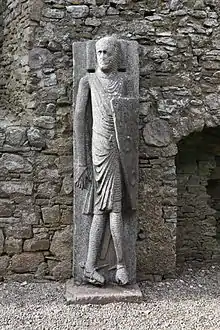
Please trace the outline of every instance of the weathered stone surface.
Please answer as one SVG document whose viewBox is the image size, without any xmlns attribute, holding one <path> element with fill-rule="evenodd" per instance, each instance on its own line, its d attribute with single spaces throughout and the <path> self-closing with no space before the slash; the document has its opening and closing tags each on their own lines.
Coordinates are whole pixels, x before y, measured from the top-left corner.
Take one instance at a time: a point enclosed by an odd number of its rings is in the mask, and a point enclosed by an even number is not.
<svg viewBox="0 0 220 330">
<path fill-rule="evenodd" d="M 0 199 L 0 217 L 11 217 L 13 213 L 14 207 L 13 202 L 9 201 L 11 200 L 5 199 Z"/>
<path fill-rule="evenodd" d="M 55 119 L 53 117 L 49 116 L 40 116 L 42 117 L 35 118 L 34 121 L 34 125 L 38 127 L 46 129 L 50 129 L 54 128 L 55 124 Z"/>
<path fill-rule="evenodd" d="M 73 189 L 73 180 L 72 175 L 67 175 L 69 176 L 65 176 L 63 180 L 62 189 L 61 189 L 66 195 L 70 195 L 68 194 L 72 193 Z"/>
<path fill-rule="evenodd" d="M 35 272 L 40 264 L 43 262 L 44 262 L 44 258 L 43 254 L 39 252 L 33 253 L 29 253 L 25 252 L 27 253 L 18 254 L 13 256 L 11 262 L 12 260 L 11 268 L 14 272 L 21 273 L 31 272 Z"/>
<path fill-rule="evenodd" d="M 40 279 L 44 278 L 48 273 L 48 266 L 46 262 L 44 262 L 39 265 L 37 270 L 35 274 L 35 278 L 39 278 Z"/>
<path fill-rule="evenodd" d="M 56 266 L 52 268 L 51 273 L 55 280 L 65 280 L 69 278 L 71 278 L 72 274 L 72 265 L 71 261 L 65 260 L 60 262 L 59 262 Z"/>
<path fill-rule="evenodd" d="M 59 260 L 61 261 L 64 260 L 71 260 L 72 258 L 72 231 L 70 226 L 67 226 L 64 230 L 56 232 L 53 237 L 50 248 L 50 252 Z"/>
<path fill-rule="evenodd" d="M 52 56 L 49 50 L 47 49 L 37 47 L 30 50 L 29 55 L 29 62 L 30 68 L 35 69 L 39 69 L 44 66 L 51 66 Z"/>
<path fill-rule="evenodd" d="M 0 255 L 3 253 L 4 249 L 4 237 L 2 229 L 0 229 Z"/>
<path fill-rule="evenodd" d="M 71 5 L 73 6 L 68 6 L 66 7 L 67 11 L 67 12 L 71 13 L 72 17 L 75 18 L 83 18 L 88 16 L 89 12 L 89 7 L 85 5 Z"/>
<path fill-rule="evenodd" d="M 156 147 L 166 146 L 171 143 L 172 136 L 170 127 L 168 123 L 164 120 L 158 119 L 156 119 L 151 122 L 145 125 L 143 132 L 145 142 L 147 145 L 158 146 Z"/>
<path fill-rule="evenodd" d="M 92 18 L 88 17 L 85 22 L 85 25 L 97 27 L 101 25 L 101 23 L 100 19 L 94 18 Z"/>
<path fill-rule="evenodd" d="M 0 194 L 3 193 L 10 195 L 11 194 L 15 193 L 27 195 L 31 195 L 33 190 L 33 183 L 31 182 L 13 181 L 2 181 L 0 187 Z"/>
<path fill-rule="evenodd" d="M 105 287 L 105 290 L 102 288 L 87 286 L 75 286 L 73 280 L 69 280 L 66 285 L 66 292 L 65 297 L 68 304 L 104 304 L 114 302 L 139 302 L 142 298 L 142 294 L 137 284 L 135 285 L 127 286 L 126 288 L 118 286 L 111 286 Z"/>
<path fill-rule="evenodd" d="M 8 171 L 19 172 L 17 173 L 24 172 L 31 172 L 32 170 L 32 166 L 30 162 L 23 157 L 15 154 L 3 154 L 3 157 L 2 155 L 1 160 L 0 169 L 4 168 L 8 170 Z"/>
<path fill-rule="evenodd" d="M 6 137 L 5 132 L 5 131 L 0 129 L 0 147 L 2 147 L 5 141 L 5 135 Z"/>
<path fill-rule="evenodd" d="M 64 225 L 71 225 L 73 217 L 73 211 L 68 209 L 64 209 L 63 211 L 62 209 L 61 220 L 60 218 L 60 223 Z"/>
<path fill-rule="evenodd" d="M 220 125 L 219 110 L 219 80 L 220 36 L 219 19 L 220 9 L 217 1 L 209 0 L 181 1 L 149 1 L 144 9 L 142 1 L 131 3 L 125 0 L 112 0 L 110 7 L 102 0 L 36 0 L 28 4 L 24 1 L 17 7 L 17 1 L 5 3 L 4 28 L 0 22 L 0 50 L 1 56 L 0 103 L 0 173 L 1 180 L 0 189 L 0 226 L 5 236 L 20 239 L 30 239 L 32 234 L 29 226 L 48 227 L 58 231 L 63 225 L 72 223 L 72 199 L 71 195 L 72 151 L 72 111 L 71 107 L 72 91 L 72 54 L 71 49 L 73 40 L 96 40 L 106 33 L 115 33 L 117 27 L 118 34 L 139 42 L 140 64 L 140 90 L 142 107 L 140 117 L 140 133 L 141 139 L 140 154 L 141 180 L 140 199 L 140 224 L 143 231 L 138 242 L 138 269 L 143 275 L 154 278 L 157 270 L 166 275 L 169 270 L 175 268 L 175 249 L 173 242 L 175 235 L 172 208 L 177 205 L 175 193 L 176 181 L 175 182 L 176 169 L 174 164 L 168 164 L 166 160 L 176 157 L 177 146 L 174 142 L 195 131 L 202 131 L 205 126 L 214 128 Z M 188 215 L 195 215 L 194 219 L 201 219 L 198 214 L 200 207 L 193 204 L 196 199 L 189 198 L 189 195 L 204 197 L 200 194 L 205 188 L 205 183 L 197 184 L 207 178 L 209 171 L 199 160 L 198 170 L 201 177 L 195 177 L 192 167 L 180 165 L 180 168 L 192 172 L 190 179 L 186 173 L 178 173 L 178 180 L 188 179 L 181 187 L 189 186 L 188 196 L 183 198 L 185 204 L 178 212 L 182 212 L 187 222 L 188 232 L 193 233 Z M 160 147 L 163 132 L 157 137 L 158 132 L 150 128 L 151 134 L 156 137 L 151 145 L 146 144 L 144 127 L 155 120 L 164 119 L 170 126 L 175 141 L 167 146 Z M 202 214 L 207 214 L 206 223 L 199 224 L 195 236 L 199 242 L 201 233 L 207 233 L 207 241 L 202 240 L 203 252 L 194 252 L 193 258 L 201 258 L 208 255 L 213 248 L 214 219 L 209 214 L 211 210 L 207 208 Z M 61 216 L 52 209 L 51 223 L 43 224 L 41 209 L 59 203 Z M 33 117 L 50 116 L 55 119 L 56 125 L 51 129 L 51 123 L 33 127 Z M 14 162 L 6 161 L 15 154 L 31 162 L 33 168 L 23 176 L 22 163 L 18 159 Z M 62 189 L 54 189 L 50 195 L 50 185 L 41 186 L 41 192 L 46 198 L 35 198 L 35 194 L 40 183 L 55 182 Z M 218 149 L 219 143 L 216 139 L 215 153 L 219 158 Z M 26 207 L 19 198 L 27 198 Z M 155 219 L 155 213 L 162 222 L 158 224 Z M 80 60 L 89 55 L 84 52 Z M 213 180 L 217 180 L 218 175 L 217 171 Z M 29 228 L 20 228 L 21 223 Z M 178 198 L 182 200 L 182 196 L 179 191 Z M 155 210 L 160 207 L 159 215 Z M 181 242 L 182 235 L 176 242 Z M 180 215 L 177 224 L 181 223 Z M 178 259 L 183 255 L 178 253 Z M 212 254 L 217 256 L 218 252 Z"/>
<path fill-rule="evenodd" d="M 39 129 L 32 127 L 27 131 L 27 137 L 30 145 L 37 148 L 43 148 L 45 145 L 45 139 L 41 133 Z"/>
<path fill-rule="evenodd" d="M 6 237 L 8 237 L 12 236 L 13 238 L 20 239 L 26 239 L 31 238 L 33 234 L 32 231 L 32 227 L 30 226 L 26 226 L 23 224 L 21 225 L 11 226 L 7 226 L 5 229 L 5 233 Z"/>
<path fill-rule="evenodd" d="M 23 145 L 26 139 L 26 128 L 18 127 L 9 127 L 6 132 L 6 143 L 13 146 L 19 146 Z"/>
<path fill-rule="evenodd" d="M 45 8 L 43 11 L 43 16 L 47 17 L 48 18 L 57 19 L 61 19 L 63 18 L 65 14 L 64 11 L 58 10 L 60 9 Z"/>
<path fill-rule="evenodd" d="M 43 6 L 44 4 L 42 0 L 35 0 L 35 3 L 31 6 L 30 11 L 30 16 L 31 20 L 39 22 L 41 18 Z"/>
<path fill-rule="evenodd" d="M 9 264 L 10 258 L 7 256 L 1 256 L 0 259 L 0 274 L 1 276 L 5 274 L 7 270 L 7 268 Z"/>
<path fill-rule="evenodd" d="M 40 198 L 51 198 L 55 196 L 59 193 L 60 189 L 60 185 L 55 183 L 47 182 L 46 182 L 39 184 L 39 185 L 37 189 L 37 197 Z"/>
<path fill-rule="evenodd" d="M 20 239 L 16 239 L 12 237 L 10 237 L 5 239 L 4 250 L 4 252 L 10 256 L 15 255 L 13 254 L 21 253 L 22 251 L 22 240 Z"/>
<path fill-rule="evenodd" d="M 51 207 L 44 207 L 41 209 L 42 211 L 43 222 L 46 224 L 51 224 L 51 225 L 59 223 L 60 219 L 60 210 L 59 205 L 55 205 Z"/>
<path fill-rule="evenodd" d="M 49 250 L 50 244 L 50 243 L 49 239 L 42 239 L 37 237 L 33 237 L 35 238 L 29 239 L 24 241 L 23 250 L 26 252 L 42 251 L 46 251 Z"/>
</svg>

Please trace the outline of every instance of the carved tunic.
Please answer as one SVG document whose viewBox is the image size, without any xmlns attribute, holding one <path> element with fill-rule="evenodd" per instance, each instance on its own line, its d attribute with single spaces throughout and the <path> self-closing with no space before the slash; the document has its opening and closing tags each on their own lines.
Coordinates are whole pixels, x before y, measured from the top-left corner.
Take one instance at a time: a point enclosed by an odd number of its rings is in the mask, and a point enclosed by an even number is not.
<svg viewBox="0 0 220 330">
<path fill-rule="evenodd" d="M 111 99 L 124 96 L 125 94 L 125 86 L 123 77 L 117 73 L 113 75 L 108 79 L 100 77 L 95 73 L 82 78 L 84 87 L 89 90 L 91 94 L 93 127 L 92 125 L 92 154 L 94 197 L 93 214 L 101 214 L 108 211 L 121 212 L 122 190 L 122 172 L 118 147 L 117 143 L 112 110 L 111 105 Z M 80 99 L 80 94 L 78 94 L 78 99 Z"/>
<path fill-rule="evenodd" d="M 91 92 L 93 124 L 92 143 L 92 152 L 93 170 L 95 186 L 94 213 L 96 214 L 108 211 L 121 212 L 122 188 L 122 176 L 119 153 L 117 143 L 111 106 L 110 102 L 112 98 L 121 96 L 123 92 L 123 81 L 121 77 L 117 76 L 114 77 L 110 80 L 108 80 L 105 88 L 105 80 L 101 79 L 95 74 L 89 75 L 89 83 Z"/>
</svg>

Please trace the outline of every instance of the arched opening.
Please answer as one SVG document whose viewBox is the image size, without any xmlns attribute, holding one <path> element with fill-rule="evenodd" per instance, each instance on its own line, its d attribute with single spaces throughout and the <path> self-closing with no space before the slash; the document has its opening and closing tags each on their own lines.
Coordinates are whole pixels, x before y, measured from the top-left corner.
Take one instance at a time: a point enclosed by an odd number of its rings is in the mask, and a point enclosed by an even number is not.
<svg viewBox="0 0 220 330">
<path fill-rule="evenodd" d="M 178 154 L 176 158 L 178 198 L 176 250 L 177 254 L 177 263 L 179 264 L 190 261 L 220 261 L 220 127 L 215 128 L 206 128 L 201 132 L 192 133 L 178 143 Z"/>
</svg>

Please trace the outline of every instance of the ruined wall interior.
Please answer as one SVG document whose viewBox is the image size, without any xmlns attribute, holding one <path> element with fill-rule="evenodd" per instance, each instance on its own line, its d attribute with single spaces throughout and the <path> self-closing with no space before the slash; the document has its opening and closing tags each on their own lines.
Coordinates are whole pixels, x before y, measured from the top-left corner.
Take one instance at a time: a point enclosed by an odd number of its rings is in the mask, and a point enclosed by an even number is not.
<svg viewBox="0 0 220 330">
<path fill-rule="evenodd" d="M 194 133 L 179 143 L 179 151 L 176 162 L 177 168 L 178 194 L 178 210 L 177 215 L 178 219 L 177 226 L 177 262 L 192 261 L 209 261 L 219 259 L 218 216 L 218 212 L 219 170 L 218 158 L 220 154 L 220 132 L 219 128 L 207 128 L 200 133 Z"/>
<path fill-rule="evenodd" d="M 156 1 L 104 0 L 82 0 L 78 1 L 62 0 L 26 0 L 21 1 L 6 1 L 3 15 L 4 37 L 2 49 L 1 76 L 1 86 L 0 155 L 0 276 L 19 279 L 21 276 L 63 279 L 71 276 L 72 217 L 72 139 L 72 83 L 72 42 L 97 38 L 109 34 L 115 34 L 121 38 L 136 40 L 140 43 L 140 93 L 141 97 L 140 126 L 140 172 L 139 207 L 139 231 L 137 243 L 138 271 L 138 278 L 150 278 L 158 280 L 175 272 L 176 260 L 177 185 L 175 160 L 178 149 L 176 143 L 184 137 L 197 130 L 202 130 L 204 126 L 211 127 L 220 125 L 218 112 L 220 101 L 218 89 L 220 70 L 220 29 L 219 24 L 220 6 L 217 0 Z M 201 193 L 205 190 L 208 178 L 204 177 Z M 206 239 L 207 244 L 213 244 L 212 235 Z M 184 254 L 179 247 L 179 256 Z"/>
</svg>

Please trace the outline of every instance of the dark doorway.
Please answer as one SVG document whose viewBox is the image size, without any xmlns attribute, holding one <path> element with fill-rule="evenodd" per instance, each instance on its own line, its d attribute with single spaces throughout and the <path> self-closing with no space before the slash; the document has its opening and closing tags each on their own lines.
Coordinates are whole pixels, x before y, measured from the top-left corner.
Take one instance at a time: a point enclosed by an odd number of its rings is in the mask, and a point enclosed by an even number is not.
<svg viewBox="0 0 220 330">
<path fill-rule="evenodd" d="M 186 261 L 210 261 L 219 259 L 220 215 L 220 128 L 206 128 L 201 132 L 197 133 L 193 133 L 179 142 L 178 147 L 178 154 L 176 159 L 178 194 L 177 231 L 176 245 L 177 253 L 177 263 L 183 263 Z"/>
</svg>

